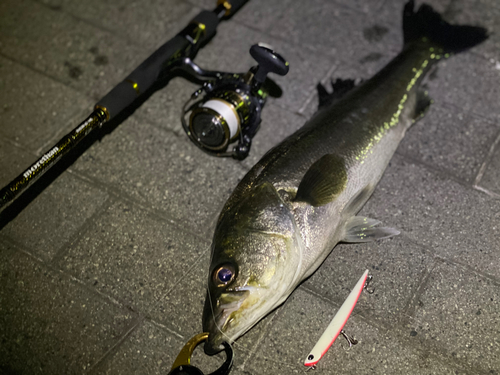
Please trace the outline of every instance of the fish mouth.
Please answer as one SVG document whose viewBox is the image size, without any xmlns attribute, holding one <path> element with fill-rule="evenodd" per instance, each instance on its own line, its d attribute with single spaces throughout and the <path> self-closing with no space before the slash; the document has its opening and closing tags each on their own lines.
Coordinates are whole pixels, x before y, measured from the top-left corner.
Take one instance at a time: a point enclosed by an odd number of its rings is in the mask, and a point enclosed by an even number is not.
<svg viewBox="0 0 500 375">
<path fill-rule="evenodd" d="M 224 342 L 222 335 L 215 335 L 210 333 L 208 338 L 204 345 L 204 353 L 210 356 L 214 355 L 220 352 L 224 349 L 224 347 L 222 343 Z"/>
<path fill-rule="evenodd" d="M 246 299 L 251 293 L 247 290 L 233 291 L 222 293 L 213 306 L 210 294 L 206 297 L 203 319 L 203 331 L 210 333 L 204 346 L 204 350 L 207 355 L 214 355 L 224 349 L 223 342 L 231 343 L 237 338 L 232 335 L 228 331 L 236 321 L 235 313 L 241 306 Z"/>
</svg>

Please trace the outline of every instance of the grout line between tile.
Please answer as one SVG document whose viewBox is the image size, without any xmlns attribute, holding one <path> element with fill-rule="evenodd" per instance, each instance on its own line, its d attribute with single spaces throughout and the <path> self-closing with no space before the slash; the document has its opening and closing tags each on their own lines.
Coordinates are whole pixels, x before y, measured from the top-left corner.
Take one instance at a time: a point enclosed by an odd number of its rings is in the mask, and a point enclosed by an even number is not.
<svg viewBox="0 0 500 375">
<path fill-rule="evenodd" d="M 414 314 L 416 309 L 416 302 L 421 295 L 425 292 L 425 289 L 434 270 L 437 266 L 438 262 L 441 262 L 441 260 L 438 260 L 436 256 L 434 256 L 432 266 L 428 268 L 426 274 L 423 275 L 420 281 L 418 286 L 408 302 L 408 303 L 402 314 L 403 317 L 408 318 L 400 322 L 403 325 L 410 325 Z"/>
<path fill-rule="evenodd" d="M 105 363 L 106 359 L 116 353 L 118 349 L 133 332 L 141 325 L 145 318 L 139 316 L 139 317 L 134 320 L 129 327 L 115 344 L 110 347 L 95 363 L 95 364 L 90 367 L 86 373 L 91 374 L 98 370 Z"/>
<path fill-rule="evenodd" d="M 76 283 L 80 285 L 86 290 L 92 294 L 97 294 L 101 298 L 114 305 L 122 309 L 126 309 L 128 311 L 132 314 L 138 315 L 138 313 L 129 308 L 124 304 L 110 296 L 103 293 L 96 289 L 90 287 L 83 281 L 79 279 L 67 272 L 45 261 L 41 258 L 32 253 L 28 250 L 21 244 L 9 237 L 3 237 L 3 240 L 6 241 L 14 247 L 16 251 L 24 254 L 33 259 L 54 273 L 58 273 L 63 275 L 71 280 Z"/>
<path fill-rule="evenodd" d="M 145 317 L 145 321 L 147 321 L 156 326 L 167 331 L 173 335 L 183 340 L 187 338 L 186 337 L 178 333 L 177 331 L 173 330 L 167 326 L 152 319 L 146 318 Z"/>
<path fill-rule="evenodd" d="M 437 168 L 432 165 L 422 161 L 414 158 L 403 152 L 399 151 L 399 147 L 394 154 L 397 155 L 407 162 L 424 167 L 426 169 L 430 172 L 441 177 L 441 178 L 445 178 L 461 185 L 468 189 L 473 190 L 473 186 L 460 178 L 456 176 L 448 171 Z"/>
<path fill-rule="evenodd" d="M 254 356 L 255 356 L 259 346 L 262 342 L 266 336 L 267 332 L 266 333 L 267 329 L 275 319 L 279 312 L 275 311 L 273 315 L 267 323 L 264 330 L 256 342 L 253 346 L 248 352 L 247 356 L 240 367 L 238 367 L 242 370 L 244 370 L 246 365 L 250 359 Z"/>
<path fill-rule="evenodd" d="M 56 267 L 63 258 L 70 248 L 71 245 L 79 241 L 79 239 L 84 237 L 85 233 L 91 228 L 96 219 L 102 215 L 112 206 L 114 202 L 113 198 L 108 195 L 106 199 L 91 216 L 85 219 L 83 225 L 66 241 L 60 247 L 56 253 L 48 263 L 52 264 Z"/>
<path fill-rule="evenodd" d="M 500 194 L 495 193 L 488 190 L 480 186 L 473 186 L 474 189 L 482 192 L 494 198 L 499 199 L 500 199 Z"/>
<path fill-rule="evenodd" d="M 63 121 L 67 124 L 70 123 L 71 125 L 67 127 L 62 126 L 52 133 L 51 137 L 44 144 L 40 146 L 34 151 L 37 157 L 38 157 L 44 152 L 48 151 L 52 147 L 63 137 L 76 128 L 81 121 L 85 119 L 82 108 L 76 110 L 69 116 Z M 89 106 L 88 115 L 92 112 Z M 78 115 L 82 115 L 82 117 L 78 119 Z"/>
<path fill-rule="evenodd" d="M 128 44 L 136 47 L 141 48 L 141 50 L 145 51 L 143 46 L 139 43 L 133 40 L 134 39 L 125 38 L 121 35 L 111 28 L 103 27 L 104 23 L 103 22 L 99 23 L 95 23 L 89 20 L 90 19 L 81 18 L 72 13 L 68 12 L 64 10 L 60 11 L 61 10 L 54 10 L 51 6 L 40 1 L 34 0 L 30 0 L 33 2 L 53 12 L 62 13 L 67 16 L 73 19 L 86 25 L 101 31 L 102 32 L 109 34 L 118 39 Z M 131 1 L 128 5 L 136 1 Z"/>
<path fill-rule="evenodd" d="M 117 191 L 117 189 L 109 186 L 83 173 L 74 171 L 70 167 L 67 172 L 96 188 L 108 194 L 109 196 L 126 204 L 131 205 L 144 211 L 154 218 L 159 219 L 168 223 L 183 232 L 188 233 L 205 243 L 207 242 L 204 236 L 200 236 L 195 229 L 184 226 L 183 221 L 171 216 L 164 212 L 153 208 L 147 204 L 151 202 L 141 202 L 121 191 Z"/>
<path fill-rule="evenodd" d="M 84 92 L 80 91 L 69 85 L 65 82 L 61 80 L 56 77 L 50 75 L 45 72 L 25 63 L 5 54 L 0 51 L 0 57 L 4 58 L 10 61 L 23 67 L 24 68 L 41 75 L 44 77 L 54 81 L 62 85 L 78 94 L 83 96 L 83 98 L 87 99 L 91 102 L 93 102 L 90 96 Z"/>
<path fill-rule="evenodd" d="M 489 280 L 494 283 L 500 285 L 500 279 L 490 274 L 482 272 L 481 271 L 470 266 L 469 264 L 460 262 L 455 260 L 446 258 L 440 255 L 436 254 L 425 245 L 423 245 L 414 239 L 410 237 L 406 237 L 409 242 L 417 246 L 426 254 L 427 254 L 436 260 L 447 264 L 456 266 L 461 268 L 467 271 L 467 272 L 475 274 Z"/>
<path fill-rule="evenodd" d="M 479 187 L 479 184 L 486 170 L 487 166 L 491 160 L 497 146 L 500 142 L 500 131 L 498 135 L 498 136 L 490 147 L 489 151 L 474 181 L 473 186 L 476 189 L 484 192 L 490 195 L 492 194 L 485 189 Z"/>
</svg>

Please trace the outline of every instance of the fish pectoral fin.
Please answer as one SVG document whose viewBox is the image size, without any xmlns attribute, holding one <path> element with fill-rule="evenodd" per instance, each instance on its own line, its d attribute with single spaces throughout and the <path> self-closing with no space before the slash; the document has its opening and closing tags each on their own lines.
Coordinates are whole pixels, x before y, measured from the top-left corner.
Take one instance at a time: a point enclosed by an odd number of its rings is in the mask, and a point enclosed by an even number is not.
<svg viewBox="0 0 500 375">
<path fill-rule="evenodd" d="M 337 78 L 336 81 L 331 80 L 332 92 L 333 93 L 329 93 L 325 87 L 325 86 L 320 83 L 317 84 L 317 88 L 319 101 L 318 108 L 320 109 L 329 105 L 337 101 L 353 88 L 356 86 L 355 81 L 351 79 L 341 79 Z"/>
<path fill-rule="evenodd" d="M 433 101 L 428 95 L 427 91 L 423 88 L 417 91 L 417 95 L 414 115 L 413 118 L 413 122 L 415 122 L 422 118 L 426 114 L 430 107 Z"/>
<path fill-rule="evenodd" d="M 344 159 L 334 154 L 326 154 L 314 163 L 305 174 L 299 185 L 294 201 L 299 202 L 305 202 L 315 207 L 324 205 L 334 200 L 345 188 L 347 184 L 347 174 Z"/>
<path fill-rule="evenodd" d="M 400 232 L 394 228 L 384 227 L 375 227 L 381 223 L 380 221 L 360 216 L 354 216 L 346 223 L 345 234 L 341 241 L 350 243 L 369 242 L 392 237 L 400 234 Z"/>
</svg>

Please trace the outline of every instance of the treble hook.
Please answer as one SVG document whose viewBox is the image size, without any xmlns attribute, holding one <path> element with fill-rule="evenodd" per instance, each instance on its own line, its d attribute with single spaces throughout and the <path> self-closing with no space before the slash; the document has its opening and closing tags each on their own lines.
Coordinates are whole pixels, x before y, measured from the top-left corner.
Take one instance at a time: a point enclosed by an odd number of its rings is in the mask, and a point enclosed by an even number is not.
<svg viewBox="0 0 500 375">
<path fill-rule="evenodd" d="M 342 331 L 340 332 L 344 337 L 347 341 L 349 345 L 349 349 L 350 348 L 358 343 L 358 339 L 357 341 L 354 337 L 349 336 L 344 330 L 340 330 Z"/>
<path fill-rule="evenodd" d="M 309 367 L 305 372 L 306 373 L 310 371 L 311 370 L 316 370 L 317 366 L 316 368 L 316 365 L 313 365 Z"/>
<path fill-rule="evenodd" d="M 363 289 L 367 291 L 369 295 L 370 294 L 373 294 L 375 290 L 373 287 L 369 289 L 368 288 L 369 285 L 373 279 L 373 277 L 372 275 L 368 275 L 367 279 L 364 285 Z"/>
</svg>

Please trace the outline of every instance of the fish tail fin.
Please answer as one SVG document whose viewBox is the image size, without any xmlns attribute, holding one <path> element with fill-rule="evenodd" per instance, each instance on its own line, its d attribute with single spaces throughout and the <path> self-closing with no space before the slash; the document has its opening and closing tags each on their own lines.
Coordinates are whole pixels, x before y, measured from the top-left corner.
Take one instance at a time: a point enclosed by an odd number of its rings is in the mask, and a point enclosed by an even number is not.
<svg viewBox="0 0 500 375">
<path fill-rule="evenodd" d="M 414 8 L 414 0 L 411 0 L 406 3 L 403 13 L 403 21 L 404 41 L 405 45 L 421 38 L 426 38 L 435 43 L 447 53 L 457 53 L 468 49 L 480 43 L 488 38 L 487 30 L 481 27 L 462 25 L 452 25 L 443 20 L 440 14 L 435 11 L 430 5 L 422 4 L 415 13 Z"/>
</svg>

